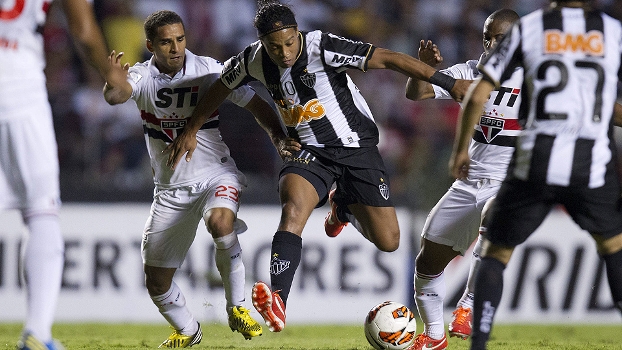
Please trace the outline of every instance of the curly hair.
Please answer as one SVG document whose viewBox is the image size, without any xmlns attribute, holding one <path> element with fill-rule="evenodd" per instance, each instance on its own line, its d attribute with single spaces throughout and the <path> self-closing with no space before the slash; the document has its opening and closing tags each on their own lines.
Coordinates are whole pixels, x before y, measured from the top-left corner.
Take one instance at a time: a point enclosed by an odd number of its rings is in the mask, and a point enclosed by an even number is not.
<svg viewBox="0 0 622 350">
<path fill-rule="evenodd" d="M 148 16 L 144 23 L 144 29 L 147 40 L 153 41 L 157 34 L 157 29 L 163 26 L 167 25 L 176 24 L 180 23 L 185 30 L 183 22 L 180 16 L 176 13 L 172 11 L 165 10 L 161 10 L 153 13 Z"/>
<path fill-rule="evenodd" d="M 297 23 L 293 12 L 290 7 L 281 3 L 277 0 L 258 0 L 257 3 L 258 6 L 254 21 L 254 25 L 258 32 L 258 36 L 261 37 L 276 31 L 287 28 L 297 27 Z"/>
</svg>

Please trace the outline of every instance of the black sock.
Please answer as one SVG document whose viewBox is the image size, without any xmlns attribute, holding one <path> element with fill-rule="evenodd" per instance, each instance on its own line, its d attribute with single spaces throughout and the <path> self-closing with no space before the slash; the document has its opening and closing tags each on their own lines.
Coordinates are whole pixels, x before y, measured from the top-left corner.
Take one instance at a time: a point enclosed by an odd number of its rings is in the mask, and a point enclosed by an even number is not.
<svg viewBox="0 0 622 350">
<path fill-rule="evenodd" d="M 271 255 L 270 268 L 271 286 L 273 291 L 280 290 L 279 294 L 285 304 L 287 303 L 287 299 L 293 282 L 294 275 L 298 267 L 301 260 L 302 242 L 302 237 L 287 231 L 277 231 L 273 237 Z"/>
<path fill-rule="evenodd" d="M 486 344 L 489 339 L 494 315 L 501 299 L 503 288 L 503 272 L 505 268 L 504 264 L 493 258 L 483 257 L 476 277 L 474 291 L 473 327 L 471 338 L 471 350 L 477 350 L 486 349 Z"/>
<path fill-rule="evenodd" d="M 622 313 L 622 250 L 612 254 L 603 256 L 605 263 L 607 274 L 608 281 L 611 292 L 613 299 L 614 304 Z"/>
</svg>

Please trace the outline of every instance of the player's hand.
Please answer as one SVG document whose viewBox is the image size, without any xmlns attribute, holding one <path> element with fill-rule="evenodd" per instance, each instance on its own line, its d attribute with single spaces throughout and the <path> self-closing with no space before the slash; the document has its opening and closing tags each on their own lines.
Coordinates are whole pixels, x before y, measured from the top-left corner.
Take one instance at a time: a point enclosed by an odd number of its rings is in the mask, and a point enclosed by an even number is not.
<svg viewBox="0 0 622 350">
<path fill-rule="evenodd" d="M 124 65 L 121 65 L 121 59 L 124 54 L 123 52 L 117 53 L 113 50 L 109 56 L 108 61 L 110 68 L 106 75 L 106 84 L 107 88 L 111 88 L 118 87 L 125 83 L 127 79 L 127 74 L 130 66 L 128 62 Z"/>
<path fill-rule="evenodd" d="M 461 152 L 453 152 L 450 159 L 449 164 L 449 171 L 451 176 L 456 179 L 463 179 L 467 177 L 469 169 L 470 162 L 470 158 L 467 150 Z"/>
<path fill-rule="evenodd" d="M 421 39 L 418 51 L 418 56 L 421 61 L 433 67 L 437 66 L 443 62 L 443 58 L 436 44 L 433 44 L 431 40 L 426 41 Z"/>
<path fill-rule="evenodd" d="M 451 89 L 450 94 L 453 98 L 454 100 L 458 102 L 462 102 L 464 99 L 473 81 L 469 80 L 457 79 L 455 84 L 453 88 Z"/>
<path fill-rule="evenodd" d="M 167 166 L 171 167 L 172 170 L 174 170 L 183 156 L 186 155 L 185 159 L 187 163 L 191 160 L 193 153 L 197 146 L 196 134 L 188 132 L 185 129 L 182 133 L 177 136 L 171 144 L 169 144 L 163 152 L 170 152 L 167 162 Z"/>
<path fill-rule="evenodd" d="M 301 150 L 302 146 L 295 138 L 288 137 L 284 139 L 279 140 L 277 148 L 280 156 L 283 160 L 287 160 L 287 159 L 292 157 L 294 153 L 295 153 Z"/>
</svg>

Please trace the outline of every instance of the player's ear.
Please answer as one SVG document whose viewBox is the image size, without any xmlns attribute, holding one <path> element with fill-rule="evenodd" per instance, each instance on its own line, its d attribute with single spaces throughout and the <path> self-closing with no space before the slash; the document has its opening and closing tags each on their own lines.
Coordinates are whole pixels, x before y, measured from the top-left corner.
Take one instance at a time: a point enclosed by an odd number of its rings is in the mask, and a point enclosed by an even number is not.
<svg viewBox="0 0 622 350">
<path fill-rule="evenodd" d="M 149 52 L 153 52 L 153 48 L 152 43 L 149 39 L 146 39 L 146 47 Z"/>
</svg>

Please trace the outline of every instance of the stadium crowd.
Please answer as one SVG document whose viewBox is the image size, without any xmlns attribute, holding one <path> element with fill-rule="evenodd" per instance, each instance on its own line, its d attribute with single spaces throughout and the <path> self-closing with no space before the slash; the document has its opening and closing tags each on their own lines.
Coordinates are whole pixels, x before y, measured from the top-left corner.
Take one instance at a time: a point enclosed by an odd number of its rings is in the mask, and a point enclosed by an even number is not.
<svg viewBox="0 0 622 350">
<path fill-rule="evenodd" d="M 53 110 L 61 170 L 61 191 L 63 201 L 150 201 L 153 185 L 140 117 L 132 101 L 112 108 L 101 96 L 103 81 L 93 69 L 81 63 L 71 41 L 59 10 L 53 6 L 45 32 L 49 97 Z M 444 58 L 442 68 L 480 56 L 482 36 L 481 24 L 490 13 L 500 8 L 512 8 L 521 16 L 549 3 L 543 0 L 287 0 L 296 14 L 300 30 L 319 29 L 416 56 L 420 39 L 429 39 L 438 45 Z M 366 97 L 380 129 L 380 149 L 391 176 L 393 203 L 414 209 L 429 210 L 452 182 L 447 169 L 460 105 L 450 100 L 413 102 L 405 98 L 406 77 L 388 70 L 376 70 L 365 73 L 351 70 L 350 74 Z M 237 53 L 248 43 L 258 38 L 251 24 L 256 9 L 255 0 L 94 0 L 95 9 L 110 49 L 126 52 L 123 61 L 132 64 L 148 59 L 142 25 L 147 15 L 159 9 L 170 9 L 180 14 L 188 29 L 188 46 L 194 53 L 224 60 Z M 244 203 L 279 203 L 276 188 L 280 160 L 268 138 L 249 113 L 227 103 L 221 107 L 221 131 L 239 167 L 249 179 L 249 186 L 244 196 Z M 622 18 L 622 8 L 617 0 L 598 0 L 599 5 L 615 18 Z M 622 145 L 622 135 L 616 139 Z"/>
</svg>

